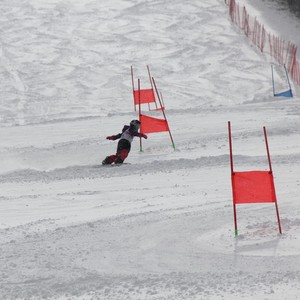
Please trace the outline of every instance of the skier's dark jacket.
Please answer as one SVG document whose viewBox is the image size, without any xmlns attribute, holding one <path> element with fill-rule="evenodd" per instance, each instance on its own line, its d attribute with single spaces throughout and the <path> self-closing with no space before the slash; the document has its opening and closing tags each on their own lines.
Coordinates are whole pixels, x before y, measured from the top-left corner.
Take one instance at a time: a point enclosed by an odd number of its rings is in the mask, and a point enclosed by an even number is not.
<svg viewBox="0 0 300 300">
<path fill-rule="evenodd" d="M 120 139 L 119 143 L 118 141 L 117 151 L 119 151 L 125 149 L 129 151 L 130 151 L 131 147 L 131 143 L 133 139 L 135 136 L 140 137 L 145 137 L 145 135 L 139 132 L 131 126 L 125 125 L 122 130 L 122 133 L 120 133 L 116 135 L 112 135 L 110 138 L 110 139 L 115 140 Z"/>
</svg>

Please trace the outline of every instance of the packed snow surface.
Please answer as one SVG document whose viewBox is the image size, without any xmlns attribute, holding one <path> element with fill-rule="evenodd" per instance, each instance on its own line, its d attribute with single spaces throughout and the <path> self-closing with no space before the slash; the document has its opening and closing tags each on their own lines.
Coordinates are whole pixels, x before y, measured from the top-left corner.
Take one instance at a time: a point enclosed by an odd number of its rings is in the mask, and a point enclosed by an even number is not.
<svg viewBox="0 0 300 300">
<path fill-rule="evenodd" d="M 1 89 L 0 116 L 0 298 L 12 300 L 55 299 L 59 300 L 188 299 L 300 299 L 300 120 L 299 89 L 293 86 L 294 99 L 273 97 L 270 59 L 255 49 L 247 39 L 230 21 L 227 7 L 222 0 L 180 1 L 150 0 L 80 0 L 2 0 L 0 7 L 0 85 Z M 117 167 L 102 166 L 101 161 L 116 150 L 117 142 L 105 140 L 105 136 L 119 133 L 124 125 L 139 117 L 133 106 L 130 65 L 134 68 L 135 84 L 140 77 L 142 88 L 150 88 L 147 70 L 147 64 L 164 99 L 168 121 L 176 147 L 174 151 L 167 132 L 149 134 L 141 153 L 137 137 L 133 142 L 131 152 L 124 165 Z M 267 129 L 283 235 L 279 234 L 274 204 L 241 205 L 237 206 L 239 235 L 235 238 L 234 230 L 227 122 L 231 121 L 235 170 L 269 170 L 263 131 L 264 125 Z M 146 105 L 143 113 L 162 118 L 162 111 L 149 111 Z M 284 78 L 278 70 L 277 75 L 278 86 L 284 86 Z M 265 11 L 259 17 L 274 16 L 275 11 Z M 266 18 L 271 29 L 272 22 Z"/>
</svg>

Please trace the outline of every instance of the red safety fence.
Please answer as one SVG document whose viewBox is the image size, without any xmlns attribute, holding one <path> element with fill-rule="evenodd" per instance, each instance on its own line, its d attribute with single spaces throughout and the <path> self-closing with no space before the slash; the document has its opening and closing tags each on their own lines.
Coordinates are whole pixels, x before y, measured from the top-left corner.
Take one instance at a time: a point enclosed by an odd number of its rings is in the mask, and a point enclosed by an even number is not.
<svg viewBox="0 0 300 300">
<path fill-rule="evenodd" d="M 251 17 L 247 11 L 245 6 L 241 6 L 234 0 L 224 0 L 229 7 L 229 12 L 232 22 L 239 27 L 257 48 L 263 53 L 270 55 L 275 61 L 281 65 L 285 65 L 290 75 L 293 82 L 300 86 L 300 63 L 297 59 L 297 46 L 290 42 L 286 42 L 286 41 L 266 31 L 265 27 L 255 18 Z"/>
</svg>

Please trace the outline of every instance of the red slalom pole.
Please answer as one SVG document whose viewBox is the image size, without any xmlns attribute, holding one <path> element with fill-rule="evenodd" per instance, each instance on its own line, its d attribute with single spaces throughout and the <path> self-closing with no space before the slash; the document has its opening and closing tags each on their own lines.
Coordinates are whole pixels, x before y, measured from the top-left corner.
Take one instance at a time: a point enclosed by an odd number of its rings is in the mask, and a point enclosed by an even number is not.
<svg viewBox="0 0 300 300">
<path fill-rule="evenodd" d="M 228 122 L 228 130 L 229 140 L 230 156 L 231 173 L 231 175 L 234 175 L 233 165 L 233 161 L 232 146 L 232 142 L 231 129 L 231 125 L 229 120 Z"/>
<path fill-rule="evenodd" d="M 148 65 L 147 64 L 147 67 L 149 79 L 151 86 L 151 87 L 154 92 L 153 83 L 151 78 L 150 69 Z M 156 108 L 157 110 L 157 103 L 155 98 L 154 99 Z M 149 109 L 150 111 L 150 106 L 148 103 Z"/>
<path fill-rule="evenodd" d="M 139 120 L 141 123 L 141 110 L 140 95 L 140 79 L 138 79 L 138 91 L 139 107 Z M 140 152 L 142 152 L 142 138 L 140 135 Z"/>
<path fill-rule="evenodd" d="M 235 236 L 238 236 L 237 220 L 237 219 L 236 204 L 233 205 L 234 214 L 234 218 L 235 232 Z"/>
<path fill-rule="evenodd" d="M 234 183 L 233 178 L 234 174 L 233 159 L 232 142 L 231 129 L 231 125 L 229 120 L 228 122 L 228 130 L 229 140 L 230 156 L 231 174 L 232 187 L 233 205 L 234 218 L 235 236 L 239 235 L 238 234 L 237 219 L 237 214 L 235 201 L 234 188 Z"/>
<path fill-rule="evenodd" d="M 268 158 L 268 160 L 270 171 L 269 171 L 271 175 L 273 180 L 274 180 L 273 175 L 272 167 L 271 162 L 269 148 L 268 142 L 267 135 L 266 127 L 263 127 L 265 139 L 266 146 Z M 278 206 L 274 183 L 273 182 L 273 186 L 275 195 L 275 204 L 277 219 L 278 223 L 279 233 L 282 234 L 281 223 L 280 219 Z"/>
<path fill-rule="evenodd" d="M 134 105 L 134 109 L 136 112 L 135 97 L 134 83 L 133 72 L 133 68 L 131 65 L 131 72 L 132 86 L 133 95 Z"/>
<path fill-rule="evenodd" d="M 271 175 L 272 173 L 272 169 L 270 155 L 268 143 L 267 136 L 266 127 L 263 127 L 265 140 L 266 147 L 268 159 L 269 166 L 270 172 Z"/>
<path fill-rule="evenodd" d="M 171 141 L 172 141 L 172 145 L 175 151 L 175 146 L 171 132 L 169 128 L 169 126 L 165 113 L 163 108 L 162 110 L 162 102 L 159 95 L 156 85 L 156 84 L 153 77 L 152 78 L 153 82 L 158 98 L 160 105 L 165 121 L 167 122 L 168 128 L 169 133 Z"/>
<path fill-rule="evenodd" d="M 279 233 L 282 234 L 281 223 L 279 213 L 277 201 L 277 199 L 275 203 L 277 217 L 278 223 L 278 225 Z"/>
</svg>

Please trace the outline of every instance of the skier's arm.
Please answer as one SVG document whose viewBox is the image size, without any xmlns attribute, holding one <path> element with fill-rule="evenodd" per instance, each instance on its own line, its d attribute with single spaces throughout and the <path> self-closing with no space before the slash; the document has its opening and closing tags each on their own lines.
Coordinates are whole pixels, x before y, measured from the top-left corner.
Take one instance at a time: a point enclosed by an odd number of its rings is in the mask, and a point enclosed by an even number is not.
<svg viewBox="0 0 300 300">
<path fill-rule="evenodd" d="M 118 139 L 123 135 L 121 134 L 125 132 L 124 131 L 128 129 L 129 127 L 128 125 L 124 125 L 123 130 L 122 128 L 122 133 L 116 134 L 118 135 L 107 136 L 106 139 L 110 140 L 114 140 Z"/>
<path fill-rule="evenodd" d="M 148 138 L 146 134 L 136 132 L 135 135 L 135 136 L 140 137 L 142 137 L 146 139 Z"/>
<path fill-rule="evenodd" d="M 115 140 L 120 138 L 121 137 L 121 133 L 118 133 L 120 134 L 109 136 L 107 136 L 106 139 L 111 140 Z"/>
</svg>

